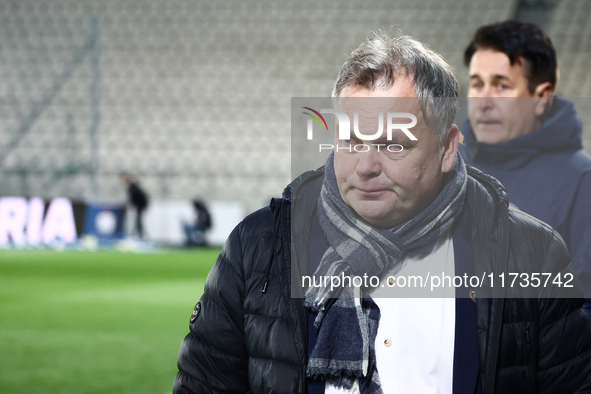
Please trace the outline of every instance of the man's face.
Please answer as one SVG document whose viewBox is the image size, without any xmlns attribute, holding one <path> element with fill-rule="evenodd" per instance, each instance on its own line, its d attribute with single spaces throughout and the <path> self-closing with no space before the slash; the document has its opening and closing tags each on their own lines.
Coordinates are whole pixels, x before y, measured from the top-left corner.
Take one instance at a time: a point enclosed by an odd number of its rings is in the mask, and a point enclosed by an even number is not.
<svg viewBox="0 0 591 394">
<path fill-rule="evenodd" d="M 122 175 L 121 178 L 122 183 L 127 187 L 131 185 L 132 181 L 130 177 L 126 175 Z"/>
<path fill-rule="evenodd" d="M 354 112 L 359 114 L 359 129 L 362 134 L 374 134 L 378 128 L 378 113 L 403 112 L 414 114 L 417 118 L 417 125 L 409 130 L 418 140 L 413 142 L 400 130 L 393 130 L 392 140 L 388 141 L 386 135 L 387 123 L 384 118 L 384 132 L 377 140 L 367 141 L 358 140 L 351 129 L 352 140 L 334 142 L 340 147 L 364 143 L 372 147 L 368 152 L 351 152 L 341 149 L 335 152 L 334 158 L 335 172 L 340 194 L 344 202 L 368 223 L 381 228 L 391 228 L 414 217 L 430 204 L 438 194 L 442 179 L 442 173 L 451 171 L 457 146 L 458 132 L 455 126 L 441 149 L 437 137 L 424 120 L 418 100 L 406 97 L 417 97 L 414 87 L 406 75 L 399 75 L 394 85 L 390 89 L 370 91 L 359 87 L 345 88 L 341 95 L 343 99 L 341 108 L 349 117 L 353 129 Z M 378 152 L 376 147 L 370 144 L 400 144 L 405 148 L 399 153 L 388 152 L 385 146 Z M 382 98 L 380 99 L 359 99 L 347 100 L 347 98 Z M 399 123 L 408 123 L 409 119 L 401 119 Z M 383 99 L 389 97 L 401 97 L 404 99 Z"/>
<path fill-rule="evenodd" d="M 509 58 L 505 53 L 488 49 L 479 49 L 474 54 L 471 60 L 469 70 L 470 77 L 469 100 L 469 118 L 477 140 L 489 144 L 496 144 L 508 141 L 537 129 L 540 125 L 540 117 L 544 111 L 547 100 L 539 97 L 551 95 L 551 90 L 546 83 L 539 85 L 533 93 L 529 92 L 525 69 L 527 65 L 525 60 L 517 61 L 511 66 Z"/>
</svg>

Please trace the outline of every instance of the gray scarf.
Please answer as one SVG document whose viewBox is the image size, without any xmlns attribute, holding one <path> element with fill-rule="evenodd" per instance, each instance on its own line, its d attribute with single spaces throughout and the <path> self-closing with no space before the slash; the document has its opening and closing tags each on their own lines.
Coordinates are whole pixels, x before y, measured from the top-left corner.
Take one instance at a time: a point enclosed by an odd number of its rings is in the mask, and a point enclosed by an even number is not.
<svg viewBox="0 0 591 394">
<path fill-rule="evenodd" d="M 327 276 L 380 276 L 386 272 L 400 270 L 403 259 L 431 251 L 439 238 L 451 228 L 462 209 L 467 181 L 467 171 L 463 160 L 458 152 L 454 165 L 442 190 L 431 204 L 414 218 L 391 229 L 381 229 L 373 227 L 361 219 L 352 208 L 345 204 L 340 195 L 334 169 L 334 156 L 332 152 L 325 165 L 325 175 L 317 208 L 319 222 L 329 245 L 314 275 L 322 277 Z M 315 326 L 319 330 L 317 343 L 309 356 L 307 376 L 325 380 L 338 387 L 351 389 L 358 377 L 360 393 L 382 393 L 375 363 L 375 340 L 380 317 L 379 310 L 370 298 L 363 296 L 362 289 L 346 286 L 333 289 L 329 287 L 312 287 L 307 290 L 304 305 L 316 313 Z"/>
</svg>

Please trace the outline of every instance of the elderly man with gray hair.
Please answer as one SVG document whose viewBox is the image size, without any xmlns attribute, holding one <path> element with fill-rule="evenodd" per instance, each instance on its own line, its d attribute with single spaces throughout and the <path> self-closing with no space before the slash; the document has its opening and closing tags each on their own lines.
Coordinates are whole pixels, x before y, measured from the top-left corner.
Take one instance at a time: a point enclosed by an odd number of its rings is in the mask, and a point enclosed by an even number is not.
<svg viewBox="0 0 591 394">
<path fill-rule="evenodd" d="M 544 223 L 509 207 L 506 192 L 497 180 L 465 165 L 457 151 L 459 132 L 453 121 L 457 108 L 458 84 L 451 68 L 439 55 L 410 37 L 379 33 L 356 49 L 342 67 L 332 92 L 338 119 L 353 119 L 350 127 L 335 133 L 334 149 L 323 168 L 298 176 L 270 206 L 250 215 L 234 230 L 208 276 L 204 293 L 190 318 L 190 331 L 180 347 L 174 393 L 474 393 L 575 392 L 591 389 L 591 317 L 584 311 L 578 283 L 571 270 L 568 253 L 560 236 Z M 429 293 L 416 283 L 417 272 L 440 275 L 438 285 L 430 278 L 431 291 L 449 279 L 446 291 Z M 401 279 L 414 278 L 418 292 L 389 292 L 403 286 Z M 404 134 L 396 130 L 401 118 L 411 119 Z M 511 273 L 519 277 L 518 285 L 510 287 Z M 544 273 L 553 282 L 536 283 Z"/>
</svg>

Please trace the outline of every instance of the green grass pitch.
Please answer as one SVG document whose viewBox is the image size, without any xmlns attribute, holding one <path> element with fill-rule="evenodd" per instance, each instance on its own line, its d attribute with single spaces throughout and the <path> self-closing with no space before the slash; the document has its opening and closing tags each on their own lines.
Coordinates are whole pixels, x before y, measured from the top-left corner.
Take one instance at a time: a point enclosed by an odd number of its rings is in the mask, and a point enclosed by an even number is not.
<svg viewBox="0 0 591 394">
<path fill-rule="evenodd" d="M 78 393 L 116 393 L 161 394 L 170 393 L 176 372 L 176 359 L 181 341 L 188 331 L 189 320 L 194 306 L 202 294 L 205 278 L 221 249 L 211 249 L 141 254 L 112 252 L 92 252 L 29 250 L 0 250 L 0 393 Z"/>
</svg>

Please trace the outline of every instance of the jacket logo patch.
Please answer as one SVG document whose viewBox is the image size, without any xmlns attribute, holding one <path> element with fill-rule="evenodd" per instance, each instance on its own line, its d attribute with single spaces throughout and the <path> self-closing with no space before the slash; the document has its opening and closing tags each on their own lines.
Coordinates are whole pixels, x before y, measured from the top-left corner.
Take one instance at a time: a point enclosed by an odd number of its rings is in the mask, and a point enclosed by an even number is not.
<svg viewBox="0 0 591 394">
<path fill-rule="evenodd" d="M 200 313 L 201 308 L 201 304 L 199 301 L 195 306 L 195 307 L 192 314 L 190 321 L 190 323 L 193 323 L 197 318 Z"/>
</svg>

